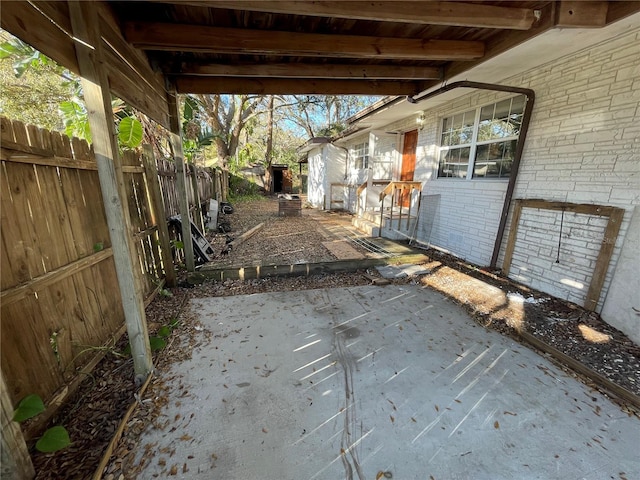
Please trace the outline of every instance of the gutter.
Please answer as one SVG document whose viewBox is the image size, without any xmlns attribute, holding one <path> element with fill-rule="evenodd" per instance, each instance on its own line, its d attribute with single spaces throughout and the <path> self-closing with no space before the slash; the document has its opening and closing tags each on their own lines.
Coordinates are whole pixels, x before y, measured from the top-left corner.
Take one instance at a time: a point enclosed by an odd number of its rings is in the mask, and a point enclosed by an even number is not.
<svg viewBox="0 0 640 480">
<path fill-rule="evenodd" d="M 406 99 L 409 103 L 415 104 L 454 89 L 461 88 L 517 93 L 522 94 L 526 96 L 526 103 L 522 121 L 521 128 L 508 185 L 501 214 L 500 221 L 494 245 L 490 267 L 495 270 L 499 255 L 514 191 L 525 142 L 529 127 L 535 100 L 535 92 L 529 89 L 496 84 L 468 81 L 459 81 L 444 86 L 436 90 L 422 95 L 412 96 L 407 96 Z"/>
</svg>

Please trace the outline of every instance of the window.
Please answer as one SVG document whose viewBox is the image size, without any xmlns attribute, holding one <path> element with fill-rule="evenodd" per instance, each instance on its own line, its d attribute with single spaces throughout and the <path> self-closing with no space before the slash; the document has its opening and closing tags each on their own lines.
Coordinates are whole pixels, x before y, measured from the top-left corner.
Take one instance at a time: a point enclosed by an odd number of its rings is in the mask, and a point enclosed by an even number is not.
<svg viewBox="0 0 640 480">
<path fill-rule="evenodd" d="M 353 146 L 351 150 L 351 157 L 354 163 L 354 167 L 357 169 L 367 169 L 369 161 L 369 146 L 368 142 L 364 142 Z"/>
<path fill-rule="evenodd" d="M 526 97 L 521 95 L 443 119 L 438 170 L 438 177 L 449 178 L 508 178 L 510 174 L 521 126 Z"/>
</svg>

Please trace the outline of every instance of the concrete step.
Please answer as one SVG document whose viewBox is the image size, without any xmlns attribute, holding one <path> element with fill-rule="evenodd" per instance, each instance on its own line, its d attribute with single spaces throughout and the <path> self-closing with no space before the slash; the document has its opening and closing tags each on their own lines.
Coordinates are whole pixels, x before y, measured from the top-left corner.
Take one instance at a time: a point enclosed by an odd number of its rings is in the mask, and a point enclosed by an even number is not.
<svg viewBox="0 0 640 480">
<path fill-rule="evenodd" d="M 380 229 L 378 224 L 361 217 L 352 217 L 352 225 L 360 232 L 368 236 L 373 237 L 378 237 Z"/>
</svg>

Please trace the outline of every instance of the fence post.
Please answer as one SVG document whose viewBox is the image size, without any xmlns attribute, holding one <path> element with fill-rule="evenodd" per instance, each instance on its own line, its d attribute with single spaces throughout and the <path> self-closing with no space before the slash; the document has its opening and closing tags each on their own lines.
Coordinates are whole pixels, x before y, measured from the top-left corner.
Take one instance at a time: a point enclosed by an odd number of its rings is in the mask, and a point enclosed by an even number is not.
<svg viewBox="0 0 640 480">
<path fill-rule="evenodd" d="M 74 36 L 80 40 L 75 42 L 75 46 L 92 136 L 104 206 L 112 244 L 115 265 L 132 355 L 137 384 L 143 382 L 152 371 L 152 361 L 144 309 L 144 301 L 140 283 L 136 276 L 134 268 L 137 255 L 132 245 L 130 220 L 124 204 L 122 181 L 118 181 L 115 164 L 119 161 L 108 80 L 102 56 L 102 44 L 99 28 L 100 23 L 94 6 L 88 2 L 68 1 L 71 23 Z"/>
<path fill-rule="evenodd" d="M 181 219 L 183 244 L 185 256 L 185 263 L 188 272 L 195 272 L 195 262 L 191 231 L 188 199 L 186 185 L 185 165 L 181 137 L 181 126 L 179 109 L 179 105 L 177 101 L 177 94 L 173 86 L 169 85 L 167 96 L 169 107 L 171 129 L 170 136 L 170 144 L 173 152 L 176 169 L 176 188 Z"/>
<path fill-rule="evenodd" d="M 191 170 L 190 175 L 191 179 L 192 187 L 194 194 L 194 217 L 196 213 L 197 215 L 195 221 L 199 226 L 202 230 L 203 234 L 205 232 L 204 223 L 201 208 L 201 201 L 197 176 L 198 172 L 195 163 L 191 163 L 190 166 Z"/>
<path fill-rule="evenodd" d="M 2 431 L 1 432 L 1 462 L 0 477 L 3 478 L 20 480 L 33 478 L 35 474 L 34 468 L 20 427 L 18 423 L 12 421 L 13 413 L 13 406 L 9 396 L 2 372 L 0 370 L 0 392 L 1 414 L 0 419 Z"/>
<path fill-rule="evenodd" d="M 148 192 L 153 220 L 157 227 L 158 231 L 162 260 L 164 265 L 166 285 L 173 288 L 176 284 L 176 275 L 171 250 L 165 210 L 159 184 L 158 173 L 153 151 L 150 145 L 143 145 L 143 158 Z"/>
</svg>

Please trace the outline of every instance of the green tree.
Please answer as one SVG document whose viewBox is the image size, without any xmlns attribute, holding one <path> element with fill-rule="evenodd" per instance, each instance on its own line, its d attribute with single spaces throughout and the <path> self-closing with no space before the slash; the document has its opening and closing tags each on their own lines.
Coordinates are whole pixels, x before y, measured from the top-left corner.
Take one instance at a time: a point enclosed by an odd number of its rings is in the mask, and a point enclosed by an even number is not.
<svg viewBox="0 0 640 480">
<path fill-rule="evenodd" d="M 59 130 L 62 122 L 66 134 L 91 141 L 91 135 L 87 112 L 83 101 L 80 79 L 29 45 L 3 31 L 0 31 L 0 77 L 2 84 L 0 91 L 0 113 L 14 120 L 18 120 L 52 130 Z M 141 143 L 143 135 L 142 125 L 131 109 L 126 106 L 122 100 L 114 98 L 112 104 L 114 118 L 117 124 L 119 145 L 124 148 L 135 148 Z M 8 74 L 11 69 L 13 75 Z"/>
<path fill-rule="evenodd" d="M 73 99 L 73 82 L 64 70 L 45 56 L 41 54 L 25 43 L 3 31 L 0 32 L 0 114 L 9 118 L 51 130 L 60 130 L 63 125 L 58 111 L 59 103 Z"/>
</svg>

